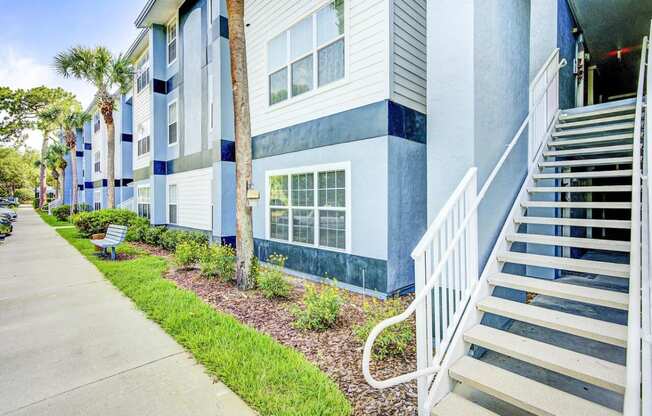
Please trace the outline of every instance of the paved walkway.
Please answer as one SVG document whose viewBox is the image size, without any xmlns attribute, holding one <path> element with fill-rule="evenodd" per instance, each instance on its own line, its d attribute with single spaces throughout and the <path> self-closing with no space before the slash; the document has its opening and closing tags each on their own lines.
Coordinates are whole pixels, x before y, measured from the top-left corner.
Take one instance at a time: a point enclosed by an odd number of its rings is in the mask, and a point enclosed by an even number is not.
<svg viewBox="0 0 652 416">
<path fill-rule="evenodd" d="M 20 208 L 13 236 L 0 246 L 0 415 L 85 415 L 136 415 L 179 416 L 210 415 L 246 416 L 254 414 L 237 396 L 221 383 L 214 383 L 197 363 L 171 338 L 133 306 L 131 302 L 102 277 L 100 272 L 52 229 L 42 221 L 31 208 Z"/>
</svg>

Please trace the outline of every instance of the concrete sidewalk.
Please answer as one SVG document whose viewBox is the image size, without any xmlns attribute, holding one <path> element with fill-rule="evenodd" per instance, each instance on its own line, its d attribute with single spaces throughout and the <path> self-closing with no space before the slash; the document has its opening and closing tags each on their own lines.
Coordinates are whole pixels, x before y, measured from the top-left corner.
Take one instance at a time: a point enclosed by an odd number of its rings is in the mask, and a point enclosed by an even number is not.
<svg viewBox="0 0 652 416">
<path fill-rule="evenodd" d="M 154 323 L 150 321 L 125 297 L 106 280 L 95 267 L 38 217 L 31 208 L 20 208 L 13 235 L 0 245 L 0 415 L 155 415 L 159 416 L 214 415 L 244 416 L 255 414 L 234 393 L 221 383 L 214 383 L 188 353 Z"/>
</svg>

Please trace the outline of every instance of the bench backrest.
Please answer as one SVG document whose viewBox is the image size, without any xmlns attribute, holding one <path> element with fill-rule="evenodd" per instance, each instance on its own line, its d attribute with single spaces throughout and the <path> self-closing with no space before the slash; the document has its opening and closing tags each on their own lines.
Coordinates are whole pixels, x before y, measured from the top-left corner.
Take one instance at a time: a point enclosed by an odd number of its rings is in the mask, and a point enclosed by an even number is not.
<svg viewBox="0 0 652 416">
<path fill-rule="evenodd" d="M 127 227 L 120 225 L 110 224 L 107 229 L 105 236 L 105 240 L 108 242 L 116 244 L 116 245 L 120 243 L 125 239 L 127 232 Z"/>
</svg>

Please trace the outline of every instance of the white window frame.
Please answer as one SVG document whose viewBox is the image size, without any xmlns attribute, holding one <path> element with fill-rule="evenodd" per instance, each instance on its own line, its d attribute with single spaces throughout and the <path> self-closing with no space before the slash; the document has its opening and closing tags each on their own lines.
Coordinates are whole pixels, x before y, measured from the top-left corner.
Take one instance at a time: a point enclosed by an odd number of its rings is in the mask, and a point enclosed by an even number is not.
<svg viewBox="0 0 652 416">
<path fill-rule="evenodd" d="M 166 205 L 167 209 L 166 215 L 168 224 L 173 224 L 177 225 L 179 222 L 179 187 L 177 183 L 169 183 L 167 186 L 167 192 Z M 176 208 L 176 221 L 173 223 L 170 218 L 170 206 L 175 204 Z M 172 205 L 170 198 L 170 188 L 175 187 L 176 200 Z"/>
<path fill-rule="evenodd" d="M 136 155 L 136 160 L 140 160 L 149 157 L 151 150 L 151 134 L 149 131 L 150 126 L 149 125 L 149 121 L 146 121 L 139 123 L 136 130 L 137 136 L 135 143 Z M 139 155 L 138 148 L 139 144 L 141 140 L 145 138 L 145 137 L 149 137 L 149 147 L 148 152 Z M 141 135 L 140 126 L 144 127 L 143 131 L 147 134 Z"/>
<path fill-rule="evenodd" d="M 178 35 L 179 31 L 178 20 L 177 16 L 174 16 L 166 25 L 166 61 L 168 67 L 174 64 L 177 60 L 179 52 L 179 46 Z M 174 60 L 170 61 L 169 58 L 169 50 L 170 44 L 172 40 L 176 40 L 175 49 L 176 54 Z M 175 31 L 175 35 L 174 39 L 170 39 L 169 36 L 170 30 L 169 32 L 169 28 L 174 25 Z"/>
<path fill-rule="evenodd" d="M 150 73 L 151 64 L 149 56 L 149 50 L 147 49 L 140 57 L 137 61 L 136 66 L 134 85 L 136 96 L 149 90 L 149 86 L 152 82 L 151 71 Z M 139 90 L 139 79 L 145 71 L 147 73 L 148 79 L 147 83 L 143 89 Z M 141 65 L 141 64 L 146 61 L 146 65 Z"/>
<path fill-rule="evenodd" d="M 93 172 L 96 173 L 101 173 L 102 171 L 101 156 L 101 152 L 99 151 L 95 151 L 93 157 Z M 97 170 L 96 167 L 100 167 Z"/>
<path fill-rule="evenodd" d="M 210 32 L 211 27 L 212 29 L 213 15 L 213 7 L 212 0 L 207 0 L 207 15 L 209 34 L 209 39 L 211 35 Z"/>
<path fill-rule="evenodd" d="M 102 208 L 102 202 L 101 191 L 97 190 L 99 191 L 94 191 L 93 196 L 93 210 L 101 210 Z M 99 208 L 97 207 L 98 205 L 99 203 Z"/>
<path fill-rule="evenodd" d="M 268 110 L 274 110 L 341 86 L 349 81 L 349 35 L 350 31 L 349 24 L 349 2 L 352 0 L 344 0 L 344 33 L 329 41 L 320 45 L 317 44 L 317 13 L 324 7 L 333 2 L 333 0 L 320 2 L 318 6 L 294 21 L 284 30 L 276 33 L 265 41 L 265 83 L 266 87 L 265 92 L 265 102 Z M 344 77 L 320 87 L 318 84 L 318 51 L 340 40 L 343 39 L 344 45 Z M 311 51 L 291 60 L 290 57 L 291 49 L 290 30 L 297 24 L 309 16 L 312 16 L 312 39 L 313 43 Z M 312 54 L 313 56 L 313 88 L 309 91 L 293 96 L 291 91 L 292 85 L 292 78 L 291 74 L 292 64 L 293 64 Z M 272 104 L 270 102 L 270 76 L 284 68 L 287 68 L 287 84 L 288 98 L 282 101 Z M 286 62 L 284 65 L 270 69 L 269 66 L 269 43 L 284 32 L 286 36 Z"/>
<path fill-rule="evenodd" d="M 208 122 L 209 132 L 212 132 L 214 129 L 214 91 L 213 84 L 214 78 L 212 73 L 209 73 L 207 77 L 208 91 L 208 104 L 209 118 Z M 210 66 L 209 69 L 210 72 Z"/>
<path fill-rule="evenodd" d="M 145 184 L 137 186 L 136 201 L 136 212 L 138 216 L 140 216 L 139 205 L 149 205 L 148 211 L 149 217 L 148 219 L 152 220 L 151 219 L 152 209 L 151 198 L 152 200 L 151 190 L 151 186 L 148 184 Z M 141 202 L 141 190 L 147 188 L 149 191 L 148 199 L 149 199 L 147 203 L 143 202 Z M 142 216 L 144 217 L 142 218 L 148 218 L 146 217 Z"/>
<path fill-rule="evenodd" d="M 166 114 L 167 122 L 167 133 L 166 131 L 168 147 L 172 147 L 178 145 L 179 141 L 179 110 L 178 99 L 174 99 L 168 103 L 167 108 L 167 116 Z M 170 125 L 172 124 L 169 119 L 170 109 L 171 105 L 176 105 L 176 121 L 175 119 L 177 135 L 176 136 L 176 140 L 174 143 L 170 143 L 169 130 Z"/>
<path fill-rule="evenodd" d="M 335 163 L 314 165 L 293 168 L 265 171 L 265 236 L 267 240 L 330 251 L 347 253 L 351 253 L 352 245 L 351 225 L 352 221 L 351 214 L 352 210 L 351 189 L 351 161 Z M 345 172 L 345 208 L 320 208 L 318 204 L 318 173 L 328 171 L 337 171 L 340 170 Z M 340 249 L 335 247 L 323 246 L 319 244 L 319 209 L 324 210 L 343 211 L 345 215 L 345 249 Z M 314 193 L 313 208 L 307 207 L 293 207 L 291 199 L 292 195 L 291 178 L 292 174 L 314 173 Z M 292 209 L 312 209 L 315 211 L 314 224 L 314 240 L 313 244 L 292 241 L 293 227 Z M 271 237 L 270 209 L 278 207 L 280 209 L 288 209 L 288 240 L 277 239 Z M 284 176 L 288 175 L 288 205 L 284 207 L 280 206 L 272 206 L 270 203 L 271 198 L 270 191 L 270 178 L 274 176 Z"/>
</svg>

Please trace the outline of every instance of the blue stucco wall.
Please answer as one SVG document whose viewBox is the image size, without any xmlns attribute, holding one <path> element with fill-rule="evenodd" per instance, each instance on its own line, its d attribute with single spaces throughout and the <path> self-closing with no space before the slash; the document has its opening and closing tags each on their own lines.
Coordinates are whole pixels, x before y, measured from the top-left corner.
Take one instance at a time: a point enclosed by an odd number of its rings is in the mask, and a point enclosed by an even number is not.
<svg viewBox="0 0 652 416">
<path fill-rule="evenodd" d="M 567 109 L 575 106 L 575 78 L 573 74 L 573 60 L 575 56 L 575 47 L 576 39 L 572 32 L 575 23 L 569 6 L 566 0 L 558 0 L 558 6 L 557 11 L 558 13 L 557 44 L 560 49 L 560 58 L 566 58 L 568 65 L 560 70 L 559 100 L 561 109 Z"/>
</svg>

